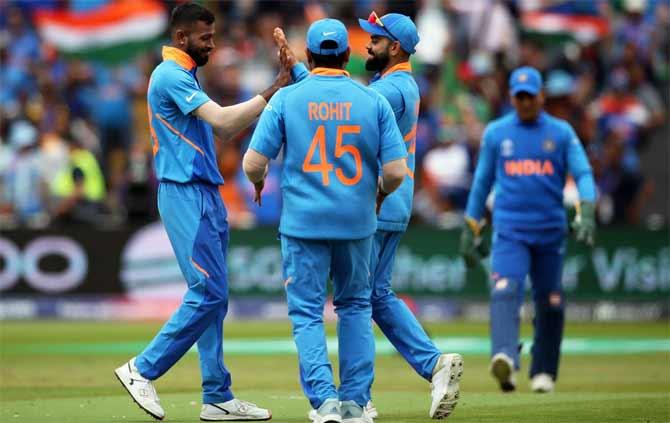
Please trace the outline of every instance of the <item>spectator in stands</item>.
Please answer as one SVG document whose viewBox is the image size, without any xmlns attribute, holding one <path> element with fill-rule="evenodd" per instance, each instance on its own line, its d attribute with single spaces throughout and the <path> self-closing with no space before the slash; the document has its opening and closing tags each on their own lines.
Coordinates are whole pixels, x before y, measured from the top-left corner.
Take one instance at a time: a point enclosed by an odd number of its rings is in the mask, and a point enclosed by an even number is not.
<svg viewBox="0 0 670 423">
<path fill-rule="evenodd" d="M 9 130 L 9 144 L 13 152 L 7 155 L 4 169 L 1 173 L 5 194 L 4 203 L 9 204 L 13 215 L 14 224 L 35 228 L 45 227 L 49 222 L 49 218 L 47 210 L 48 192 L 47 180 L 45 179 L 39 150 L 38 141 L 39 134 L 36 128 L 30 123 L 24 120 L 13 122 Z"/>
<path fill-rule="evenodd" d="M 104 202 L 106 193 L 103 175 L 97 160 L 91 152 L 81 147 L 80 143 L 72 137 L 67 138 L 69 149 L 69 162 L 67 167 L 57 174 L 52 184 L 52 194 L 55 198 L 54 219 L 60 222 L 81 223 L 94 225 L 102 223 L 107 214 L 105 209 Z"/>
</svg>

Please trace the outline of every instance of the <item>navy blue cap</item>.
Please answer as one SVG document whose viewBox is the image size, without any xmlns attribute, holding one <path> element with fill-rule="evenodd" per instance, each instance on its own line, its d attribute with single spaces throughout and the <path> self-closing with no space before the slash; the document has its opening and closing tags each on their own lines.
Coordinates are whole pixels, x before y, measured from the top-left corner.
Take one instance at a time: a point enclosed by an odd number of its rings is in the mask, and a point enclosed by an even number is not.
<svg viewBox="0 0 670 423">
<path fill-rule="evenodd" d="M 509 84 L 511 93 L 513 96 L 521 92 L 525 92 L 534 95 L 539 94 L 542 88 L 543 83 L 541 73 L 536 69 L 529 66 L 524 66 L 513 71 L 509 79 Z"/>
<path fill-rule="evenodd" d="M 369 20 L 359 19 L 359 24 L 361 28 L 369 34 L 385 37 L 399 42 L 402 49 L 409 54 L 414 54 L 416 51 L 416 46 L 420 40 L 416 26 L 408 16 L 396 13 L 387 14 L 379 18 L 383 26 L 375 22 L 374 15 L 374 11 Z"/>
<path fill-rule="evenodd" d="M 347 29 L 341 21 L 334 19 L 327 18 L 313 22 L 308 29 L 306 40 L 307 47 L 310 52 L 321 55 L 338 55 L 346 51 L 349 46 Z M 337 48 L 321 48 L 321 44 L 325 41 L 335 41 Z"/>
</svg>

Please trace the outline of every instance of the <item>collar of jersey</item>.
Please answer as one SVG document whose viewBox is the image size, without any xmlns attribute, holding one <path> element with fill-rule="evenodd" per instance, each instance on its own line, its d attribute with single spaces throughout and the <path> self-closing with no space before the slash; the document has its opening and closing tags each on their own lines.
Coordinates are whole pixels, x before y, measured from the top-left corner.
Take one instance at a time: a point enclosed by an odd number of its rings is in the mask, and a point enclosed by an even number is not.
<svg viewBox="0 0 670 423">
<path fill-rule="evenodd" d="M 526 123 L 521 120 L 517 112 L 516 111 L 512 112 L 514 113 L 514 118 L 517 124 L 524 125 L 538 125 L 543 124 L 545 120 L 547 115 L 545 111 L 543 110 L 542 110 L 535 121 Z"/>
<path fill-rule="evenodd" d="M 344 76 L 348 77 L 351 75 L 346 70 L 330 68 L 318 67 L 313 69 L 312 69 L 311 73 L 312 75 L 321 76 Z"/>
<path fill-rule="evenodd" d="M 163 46 L 162 50 L 162 54 L 163 60 L 170 60 L 174 61 L 182 67 L 191 72 L 196 66 L 196 64 L 192 58 L 185 52 L 177 48 L 168 46 Z"/>
<path fill-rule="evenodd" d="M 412 72 L 412 68 L 410 62 L 402 62 L 393 66 L 381 75 L 382 78 L 394 72 Z"/>
</svg>

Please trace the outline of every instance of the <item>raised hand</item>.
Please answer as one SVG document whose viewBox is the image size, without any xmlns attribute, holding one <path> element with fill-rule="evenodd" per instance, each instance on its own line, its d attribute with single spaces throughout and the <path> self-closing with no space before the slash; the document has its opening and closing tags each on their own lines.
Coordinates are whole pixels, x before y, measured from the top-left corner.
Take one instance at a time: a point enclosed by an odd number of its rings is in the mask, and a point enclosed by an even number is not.
<svg viewBox="0 0 670 423">
<path fill-rule="evenodd" d="M 287 62 L 289 69 L 293 67 L 298 62 L 294 52 L 292 51 L 290 47 L 283 31 L 279 26 L 274 29 L 273 35 L 275 42 L 280 50 L 285 47 L 286 51 L 286 56 Z"/>
</svg>

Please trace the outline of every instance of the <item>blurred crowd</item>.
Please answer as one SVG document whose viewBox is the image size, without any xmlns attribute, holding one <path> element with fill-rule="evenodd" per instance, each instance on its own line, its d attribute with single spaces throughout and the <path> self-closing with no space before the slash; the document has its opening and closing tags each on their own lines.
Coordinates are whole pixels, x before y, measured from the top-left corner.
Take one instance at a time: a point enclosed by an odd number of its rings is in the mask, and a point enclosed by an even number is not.
<svg viewBox="0 0 670 423">
<path fill-rule="evenodd" d="M 460 224 L 475 167 L 481 135 L 486 123 L 510 111 L 506 79 L 513 68 L 525 64 L 537 67 L 545 78 L 546 110 L 572 123 L 588 153 L 598 186 L 598 216 L 600 224 L 639 223 L 641 207 L 658 189 L 645 174 L 639 155 L 659 142 L 667 143 L 668 104 L 670 35 L 670 0 L 569 1 L 531 0 L 320 1 L 316 0 L 201 2 L 217 15 L 216 50 L 198 76 L 210 98 L 225 106 L 250 98 L 271 83 L 278 68 L 271 29 L 282 25 L 295 52 L 304 51 L 304 35 L 310 22 L 325 16 L 338 17 L 350 27 L 352 59 L 348 68 L 354 77 L 364 82 L 371 76 L 364 70 L 366 35 L 358 28 L 357 17 L 366 18 L 373 9 L 380 15 L 394 11 L 412 16 L 422 39 L 412 63 L 422 98 L 417 134 L 414 221 L 450 228 Z M 146 93 L 149 74 L 160 61 L 160 42 L 140 55 L 115 64 L 66 57 L 42 39 L 34 26 L 31 13 L 44 2 L 51 7 L 71 7 L 75 2 L 0 1 L 0 228 L 23 226 L 37 228 L 75 221 L 109 228 L 156 219 L 155 193 L 157 185 L 153 172 L 147 120 Z M 240 163 L 253 127 L 229 142 L 217 144 L 220 168 L 226 182 L 220 189 L 233 227 L 277 224 L 281 206 L 279 183 L 282 163 L 272 162 L 261 209 L 253 204 L 253 188 L 243 176 Z M 567 181 L 566 204 L 576 201 L 575 185 Z M 164 2 L 166 15 L 176 3 Z M 562 26 L 557 32 L 555 16 Z"/>
</svg>

